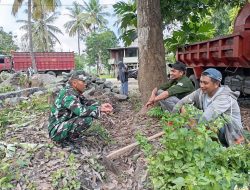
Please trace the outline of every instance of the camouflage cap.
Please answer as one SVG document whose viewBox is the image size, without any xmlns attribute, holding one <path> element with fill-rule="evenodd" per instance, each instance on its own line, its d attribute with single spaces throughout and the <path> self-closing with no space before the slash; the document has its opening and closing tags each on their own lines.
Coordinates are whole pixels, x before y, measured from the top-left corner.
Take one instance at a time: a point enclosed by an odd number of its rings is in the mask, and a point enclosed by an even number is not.
<svg viewBox="0 0 250 190">
<path fill-rule="evenodd" d="M 87 79 L 88 78 L 83 75 L 77 75 L 75 72 L 74 75 L 73 73 L 69 79 L 70 80 L 79 80 L 85 82 Z"/>
</svg>

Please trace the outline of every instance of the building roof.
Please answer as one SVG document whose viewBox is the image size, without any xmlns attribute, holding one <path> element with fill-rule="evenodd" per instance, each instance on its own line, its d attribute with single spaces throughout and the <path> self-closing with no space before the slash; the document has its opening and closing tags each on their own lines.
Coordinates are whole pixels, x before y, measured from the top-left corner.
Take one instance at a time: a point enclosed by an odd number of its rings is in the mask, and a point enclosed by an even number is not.
<svg viewBox="0 0 250 190">
<path fill-rule="evenodd" d="M 132 47 L 128 46 L 130 47 L 122 47 L 112 48 L 108 48 L 108 50 L 121 50 L 126 49 L 139 48 L 137 47 Z"/>
<path fill-rule="evenodd" d="M 137 48 L 138 50 L 138 38 L 136 38 L 131 44 L 130 46 L 126 47 L 120 47 L 112 48 L 108 48 L 108 50 L 119 50 L 128 49 Z"/>
</svg>

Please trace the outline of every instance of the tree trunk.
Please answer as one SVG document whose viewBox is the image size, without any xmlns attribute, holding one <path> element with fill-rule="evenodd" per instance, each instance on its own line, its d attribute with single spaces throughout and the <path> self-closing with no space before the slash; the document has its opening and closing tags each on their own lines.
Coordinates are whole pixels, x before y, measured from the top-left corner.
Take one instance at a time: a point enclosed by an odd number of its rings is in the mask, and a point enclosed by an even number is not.
<svg viewBox="0 0 250 190">
<path fill-rule="evenodd" d="M 160 9 L 160 0 L 137 0 L 138 26 L 138 34 L 139 56 L 139 74 L 138 72 L 139 79 L 138 81 L 139 85 L 139 89 L 141 93 L 141 98 L 143 103 L 146 103 L 151 94 L 153 89 L 166 81 L 166 75 L 165 52 L 163 42 L 162 25 L 162 21 Z"/>
<path fill-rule="evenodd" d="M 30 54 L 32 62 L 32 67 L 35 73 L 37 73 L 37 69 L 35 60 L 35 56 L 33 50 L 32 32 L 31 14 L 32 13 L 31 10 L 31 0 L 28 0 L 28 26 L 29 40 L 29 44 Z"/>
<path fill-rule="evenodd" d="M 98 53 L 98 58 L 99 62 L 98 60 L 99 64 L 99 74 L 102 74 L 102 58 L 101 60 L 102 56 L 101 58 L 101 52 Z"/>
<path fill-rule="evenodd" d="M 99 51 L 97 55 L 98 56 L 97 61 L 97 75 L 101 74 L 100 73 L 100 65 L 101 61 L 100 63 L 101 59 L 101 56 Z"/>
<path fill-rule="evenodd" d="M 80 57 L 80 52 L 81 54 L 80 49 L 80 34 L 79 29 L 77 29 L 77 33 L 78 43 L 78 51 Z"/>
<path fill-rule="evenodd" d="M 45 34 L 44 38 L 43 51 L 46 52 L 50 52 L 50 47 L 49 36 L 46 24 L 43 22 L 43 18 L 42 19 L 41 19 L 44 26 L 43 31 L 44 29 L 44 34 Z M 43 13 L 42 12 L 42 17 L 43 17 Z"/>
</svg>

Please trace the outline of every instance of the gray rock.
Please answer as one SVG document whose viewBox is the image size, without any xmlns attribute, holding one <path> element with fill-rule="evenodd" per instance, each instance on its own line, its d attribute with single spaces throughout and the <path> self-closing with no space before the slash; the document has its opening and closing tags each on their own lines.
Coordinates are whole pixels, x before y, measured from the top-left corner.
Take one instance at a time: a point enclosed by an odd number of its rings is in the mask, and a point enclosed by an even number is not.
<svg viewBox="0 0 250 190">
<path fill-rule="evenodd" d="M 127 100 L 127 96 L 126 95 L 118 94 L 114 94 L 114 97 L 120 101 L 122 101 Z"/>
<path fill-rule="evenodd" d="M 43 87 L 43 83 L 44 85 L 42 78 L 41 80 L 40 74 L 37 74 L 33 75 L 30 79 L 31 87 Z"/>
<path fill-rule="evenodd" d="M 104 88 L 104 92 L 106 93 L 110 93 L 111 91 L 111 89 L 109 88 Z"/>
<path fill-rule="evenodd" d="M 6 98 L 4 101 L 4 105 L 13 106 L 17 106 L 15 105 L 19 104 L 20 100 L 21 101 L 19 97 L 14 97 L 12 98 Z"/>
<path fill-rule="evenodd" d="M 92 77 L 91 78 L 91 82 L 95 83 L 97 79 L 98 78 L 94 76 Z"/>
<path fill-rule="evenodd" d="M 111 92 L 107 92 L 103 93 L 103 95 L 108 96 L 112 96 L 113 98 L 114 94 L 114 93 L 110 91 Z"/>
<path fill-rule="evenodd" d="M 94 87 L 92 87 L 92 88 L 84 92 L 83 95 L 86 97 L 92 96 L 95 92 L 96 91 Z"/>
<path fill-rule="evenodd" d="M 48 88 L 47 92 L 48 90 L 48 92 L 57 93 L 63 88 L 63 85 L 57 85 L 59 86 L 55 86 Z"/>
<path fill-rule="evenodd" d="M 20 86 L 20 83 L 25 83 L 26 79 L 27 79 L 27 75 L 25 73 L 17 72 L 19 73 L 15 73 L 12 75 L 7 79 L 3 81 L 0 85 L 0 87 L 11 86 L 16 89 L 17 89 L 18 86 Z"/>
<path fill-rule="evenodd" d="M 105 80 L 103 79 L 101 79 L 97 78 L 95 82 L 95 83 L 99 85 L 100 84 L 104 84 Z"/>
<path fill-rule="evenodd" d="M 113 92 L 117 94 L 121 93 L 120 92 L 120 89 L 118 88 L 113 88 L 112 91 Z"/>
<path fill-rule="evenodd" d="M 96 89 L 100 90 L 104 89 L 104 84 L 99 84 L 97 87 L 96 85 Z"/>
<path fill-rule="evenodd" d="M 113 84 L 113 83 L 109 81 L 105 81 L 104 83 L 104 87 L 107 88 L 112 88 Z"/>
<path fill-rule="evenodd" d="M 7 98 L 19 97 L 23 96 L 27 97 L 34 93 L 38 91 L 44 90 L 46 89 L 42 88 L 35 87 L 33 88 L 28 88 L 21 90 L 10 92 L 0 94 L 0 100 L 3 100 Z"/>
<path fill-rule="evenodd" d="M 39 96 L 45 94 L 45 92 L 43 91 L 38 91 L 34 93 L 33 96 Z"/>
</svg>

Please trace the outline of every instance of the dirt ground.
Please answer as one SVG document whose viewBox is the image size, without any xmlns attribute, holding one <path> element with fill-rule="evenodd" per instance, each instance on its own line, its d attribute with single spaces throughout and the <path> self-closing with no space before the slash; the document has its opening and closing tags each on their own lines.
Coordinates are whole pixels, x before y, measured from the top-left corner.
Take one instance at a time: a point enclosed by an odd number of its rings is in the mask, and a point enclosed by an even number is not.
<svg viewBox="0 0 250 190">
<path fill-rule="evenodd" d="M 99 122 L 105 129 L 111 141 L 107 142 L 95 135 L 86 136 L 83 142 L 70 146 L 63 146 L 55 144 L 48 138 L 47 125 L 48 112 L 44 113 L 35 117 L 32 122 L 18 127 L 14 125 L 9 126 L 5 134 L 6 143 L 11 143 L 16 142 L 28 144 L 30 146 L 23 148 L 17 147 L 15 155 L 12 159 L 12 163 L 16 163 L 18 167 L 19 178 L 14 182 L 16 190 L 29 189 L 47 190 L 56 189 L 62 189 L 71 185 L 71 189 L 85 189 L 108 190 L 135 190 L 150 189 L 146 167 L 147 164 L 142 152 L 137 147 L 129 151 L 111 162 L 107 162 L 105 158 L 109 153 L 120 148 L 135 142 L 135 137 L 137 133 L 141 133 L 148 137 L 161 131 L 160 123 L 157 119 L 141 116 L 137 114 L 141 107 L 137 81 L 133 79 L 129 79 L 129 100 L 118 102 L 109 97 L 102 96 L 100 101 L 112 103 L 115 111 L 110 115 L 103 115 Z M 244 127 L 250 129 L 250 108 L 245 107 L 241 109 L 242 118 Z M 72 186 L 76 181 L 80 181 L 80 188 Z M 120 82 L 114 81 L 118 86 Z M 35 145 L 32 149 L 31 145 Z"/>
</svg>

